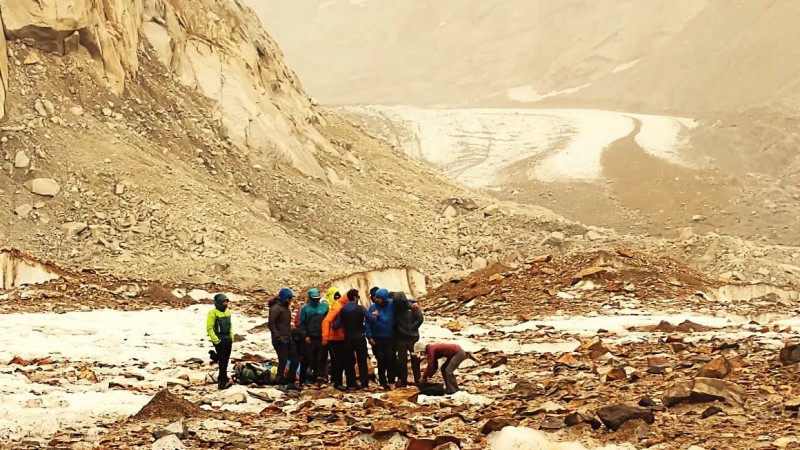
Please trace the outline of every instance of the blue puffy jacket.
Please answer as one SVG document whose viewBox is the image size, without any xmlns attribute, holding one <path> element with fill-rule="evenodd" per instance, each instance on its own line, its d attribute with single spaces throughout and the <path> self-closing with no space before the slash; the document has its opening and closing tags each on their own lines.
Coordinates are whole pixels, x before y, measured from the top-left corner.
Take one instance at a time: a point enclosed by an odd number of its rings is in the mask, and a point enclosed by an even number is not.
<svg viewBox="0 0 800 450">
<path fill-rule="evenodd" d="M 373 303 L 368 310 L 371 316 L 374 311 L 378 311 L 379 313 L 374 323 L 366 322 L 366 334 L 368 339 L 376 338 L 383 339 L 393 338 L 395 326 L 395 309 L 393 300 L 389 300 L 384 302 L 383 306 L 378 306 L 378 303 Z"/>
</svg>

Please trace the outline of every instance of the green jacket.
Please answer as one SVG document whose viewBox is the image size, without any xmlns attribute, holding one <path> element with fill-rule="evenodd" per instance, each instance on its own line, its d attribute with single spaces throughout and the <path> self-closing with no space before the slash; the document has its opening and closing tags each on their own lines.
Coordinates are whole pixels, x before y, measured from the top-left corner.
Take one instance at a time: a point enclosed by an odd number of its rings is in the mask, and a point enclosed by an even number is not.
<svg viewBox="0 0 800 450">
<path fill-rule="evenodd" d="M 218 344 L 221 340 L 233 342 L 234 334 L 231 319 L 231 311 L 229 307 L 224 313 L 215 308 L 214 307 L 207 315 L 206 328 L 207 333 L 213 344 Z"/>
</svg>

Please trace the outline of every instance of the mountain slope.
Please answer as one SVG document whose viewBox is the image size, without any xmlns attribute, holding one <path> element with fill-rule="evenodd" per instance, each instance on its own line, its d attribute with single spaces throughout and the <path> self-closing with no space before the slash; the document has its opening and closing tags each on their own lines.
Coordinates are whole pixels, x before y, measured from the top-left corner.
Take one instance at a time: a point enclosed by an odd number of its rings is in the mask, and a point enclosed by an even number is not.
<svg viewBox="0 0 800 450">
<path fill-rule="evenodd" d="M 591 1 L 492 1 L 464 0 L 441 2 L 285 0 L 266 2 L 249 0 L 288 54 L 288 59 L 304 79 L 312 95 L 324 103 L 343 104 L 361 103 L 462 106 L 515 106 L 535 104 L 543 99 L 546 105 L 581 106 L 697 117 L 759 105 L 795 104 L 800 65 L 795 43 L 800 35 L 795 23 L 800 16 L 800 5 L 789 0 Z M 313 23 L 302 34 L 294 31 L 298 23 Z"/>
</svg>

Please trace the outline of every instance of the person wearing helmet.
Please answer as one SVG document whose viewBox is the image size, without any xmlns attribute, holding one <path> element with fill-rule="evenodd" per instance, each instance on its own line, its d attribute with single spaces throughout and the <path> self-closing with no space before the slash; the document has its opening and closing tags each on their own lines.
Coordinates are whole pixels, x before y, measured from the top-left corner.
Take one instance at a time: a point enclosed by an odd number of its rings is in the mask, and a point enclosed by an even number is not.
<svg viewBox="0 0 800 450">
<path fill-rule="evenodd" d="M 331 287 L 327 290 L 326 299 L 326 303 L 328 304 L 329 310 L 333 308 L 336 302 L 341 298 L 341 294 L 336 287 Z"/>
<path fill-rule="evenodd" d="M 224 294 L 221 293 L 214 296 L 214 308 L 207 313 L 206 327 L 206 331 L 214 346 L 219 367 L 218 384 L 218 388 L 221 390 L 229 387 L 229 379 L 227 373 L 227 368 L 232 349 L 234 335 L 231 318 L 231 312 L 229 308 L 229 298 Z"/>
<path fill-rule="evenodd" d="M 377 361 L 379 383 L 385 389 L 390 389 L 395 382 L 397 364 L 396 359 L 396 345 L 394 341 L 395 323 L 394 305 L 388 290 L 383 287 L 375 291 L 375 302 L 369 307 L 368 313 L 375 317 L 375 322 L 367 322 L 365 331 L 369 342 L 373 349 L 373 353 Z"/>
<path fill-rule="evenodd" d="M 321 301 L 321 295 L 319 289 L 313 288 L 308 291 L 308 302 L 301 310 L 299 316 L 299 327 L 306 351 L 305 359 L 312 374 L 310 378 L 306 372 L 301 369 L 301 377 L 303 381 L 312 379 L 319 384 L 324 383 L 327 359 L 327 351 L 325 347 L 322 343 L 322 324 L 329 310 L 327 303 Z"/>
<path fill-rule="evenodd" d="M 292 341 L 291 330 L 292 323 L 290 306 L 294 296 L 292 290 L 288 288 L 282 288 L 279 292 L 278 298 L 270 302 L 269 318 L 268 323 L 272 338 L 272 344 L 278 356 L 278 364 L 275 385 L 285 385 L 287 389 L 300 390 L 301 388 L 295 384 L 295 378 L 299 363 L 299 357 L 297 349 Z M 290 361 L 288 374 L 284 377 L 287 361 Z"/>
</svg>

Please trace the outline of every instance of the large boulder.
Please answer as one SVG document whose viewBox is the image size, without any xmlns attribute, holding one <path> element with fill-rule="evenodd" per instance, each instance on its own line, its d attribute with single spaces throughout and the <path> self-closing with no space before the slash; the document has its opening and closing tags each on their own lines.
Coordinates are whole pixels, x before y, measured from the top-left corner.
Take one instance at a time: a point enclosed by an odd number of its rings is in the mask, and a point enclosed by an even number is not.
<svg viewBox="0 0 800 450">
<path fill-rule="evenodd" d="M 49 197 L 55 197 L 60 191 L 60 186 L 58 182 L 52 179 L 46 178 L 34 178 L 24 183 L 24 186 L 31 192 L 38 195 Z"/>
</svg>

